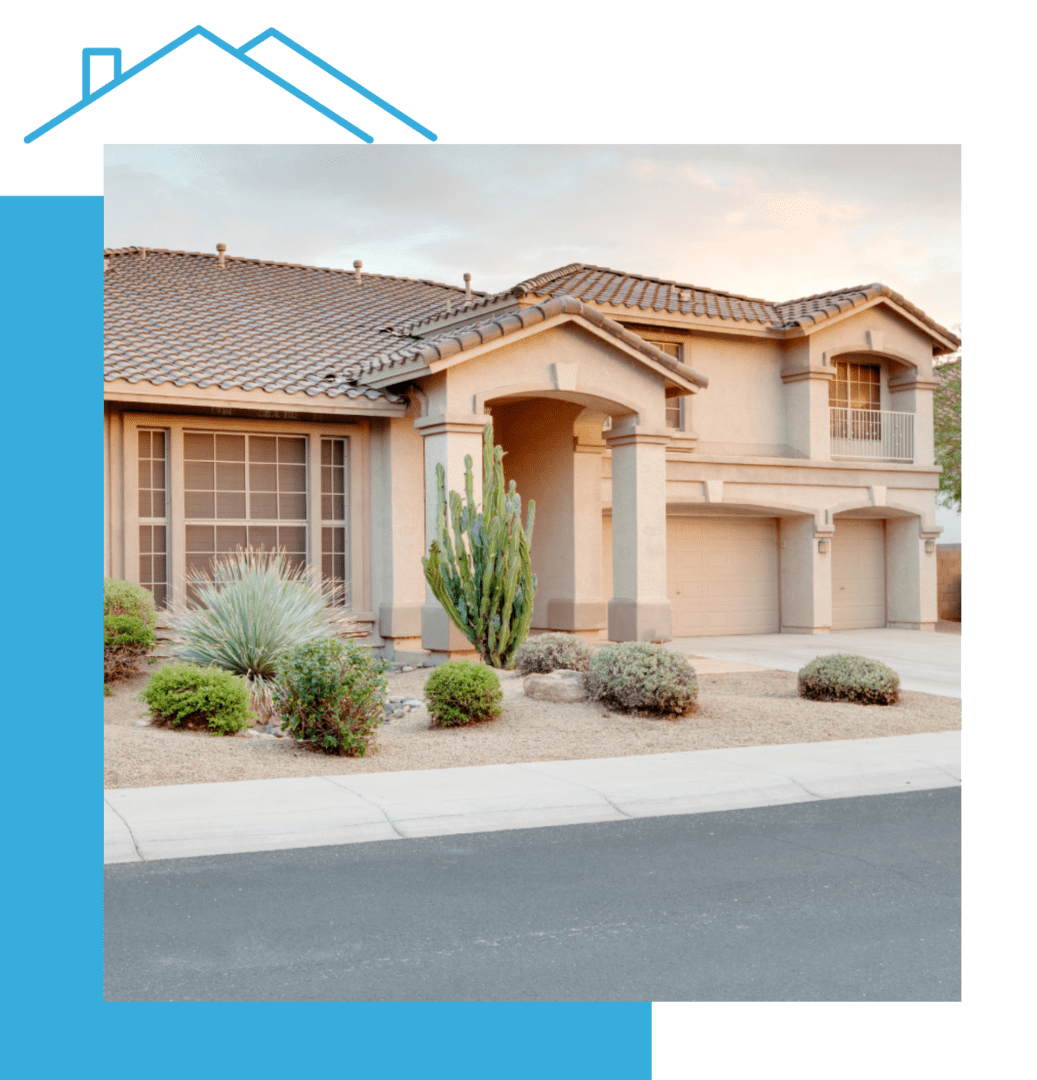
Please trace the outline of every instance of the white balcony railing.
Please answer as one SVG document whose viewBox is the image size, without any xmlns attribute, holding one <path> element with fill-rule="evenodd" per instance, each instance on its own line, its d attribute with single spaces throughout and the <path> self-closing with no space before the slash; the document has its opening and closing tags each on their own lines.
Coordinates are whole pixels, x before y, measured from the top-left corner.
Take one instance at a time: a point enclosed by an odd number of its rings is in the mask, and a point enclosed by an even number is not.
<svg viewBox="0 0 1037 1080">
<path fill-rule="evenodd" d="M 914 462 L 914 413 L 854 409 L 831 407 L 830 412 L 831 456 L 906 462 Z"/>
</svg>

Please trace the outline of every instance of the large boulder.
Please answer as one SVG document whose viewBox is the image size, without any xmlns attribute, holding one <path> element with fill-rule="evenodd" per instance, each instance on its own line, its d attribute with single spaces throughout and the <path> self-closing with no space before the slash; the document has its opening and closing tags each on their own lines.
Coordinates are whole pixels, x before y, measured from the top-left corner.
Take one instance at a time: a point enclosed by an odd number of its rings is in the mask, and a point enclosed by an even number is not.
<svg viewBox="0 0 1037 1080">
<path fill-rule="evenodd" d="M 572 670 L 559 669 L 547 674 L 531 674 L 523 680 L 524 695 L 532 699 L 556 703 L 573 703 L 588 700 L 584 673 Z"/>
</svg>

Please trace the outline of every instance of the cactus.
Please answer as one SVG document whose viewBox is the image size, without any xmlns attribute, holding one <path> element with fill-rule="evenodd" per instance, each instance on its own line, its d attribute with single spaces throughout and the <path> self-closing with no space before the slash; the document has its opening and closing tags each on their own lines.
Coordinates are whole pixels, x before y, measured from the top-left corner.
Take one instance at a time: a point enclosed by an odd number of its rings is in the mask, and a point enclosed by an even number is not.
<svg viewBox="0 0 1037 1080">
<path fill-rule="evenodd" d="M 521 503 L 513 480 L 505 491 L 502 448 L 493 444 L 493 428 L 491 423 L 483 431 L 483 463 L 482 512 L 476 509 L 471 455 L 465 457 L 465 504 L 457 492 L 450 492 L 448 503 L 443 465 L 437 465 L 438 510 L 436 536 L 422 562 L 429 586 L 456 626 L 465 634 L 487 664 L 500 668 L 513 669 L 515 653 L 528 634 L 537 582 L 531 568 L 530 551 L 536 503 L 529 501 L 525 528 L 521 521 Z M 448 504 L 454 540 L 447 525 Z"/>
</svg>

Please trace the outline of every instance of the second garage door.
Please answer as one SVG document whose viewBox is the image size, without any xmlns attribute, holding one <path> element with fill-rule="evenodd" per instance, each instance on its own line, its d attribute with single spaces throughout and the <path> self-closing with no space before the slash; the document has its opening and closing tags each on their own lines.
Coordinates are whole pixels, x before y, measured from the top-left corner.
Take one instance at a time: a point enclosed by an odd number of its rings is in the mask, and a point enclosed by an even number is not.
<svg viewBox="0 0 1037 1080">
<path fill-rule="evenodd" d="M 673 605 L 673 637 L 771 633 L 779 632 L 778 520 L 768 518 L 693 518 L 669 517 L 667 523 L 667 572 L 668 595 Z M 611 520 L 604 519 L 604 596 L 612 597 Z"/>
</svg>

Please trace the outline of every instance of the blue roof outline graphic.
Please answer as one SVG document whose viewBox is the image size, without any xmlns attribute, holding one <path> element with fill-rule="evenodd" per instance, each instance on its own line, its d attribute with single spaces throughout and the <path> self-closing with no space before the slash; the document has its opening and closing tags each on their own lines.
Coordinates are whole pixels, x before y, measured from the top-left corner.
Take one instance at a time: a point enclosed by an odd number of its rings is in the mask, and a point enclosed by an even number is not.
<svg viewBox="0 0 1037 1080">
<path fill-rule="evenodd" d="M 80 101 L 25 136 L 24 143 L 31 143 L 103 96 L 125 83 L 134 76 L 196 36 L 201 36 L 367 143 L 375 141 L 372 136 L 247 55 L 253 49 L 269 38 L 275 39 L 358 93 L 429 140 L 437 141 L 436 134 L 275 28 L 270 28 L 250 40 L 239 48 L 234 47 L 202 26 L 197 25 L 127 70 L 121 70 L 121 50 L 112 48 L 88 48 L 83 50 L 83 96 Z M 114 61 L 114 78 L 91 93 L 89 89 L 89 57 L 98 55 L 112 56 Z"/>
</svg>

